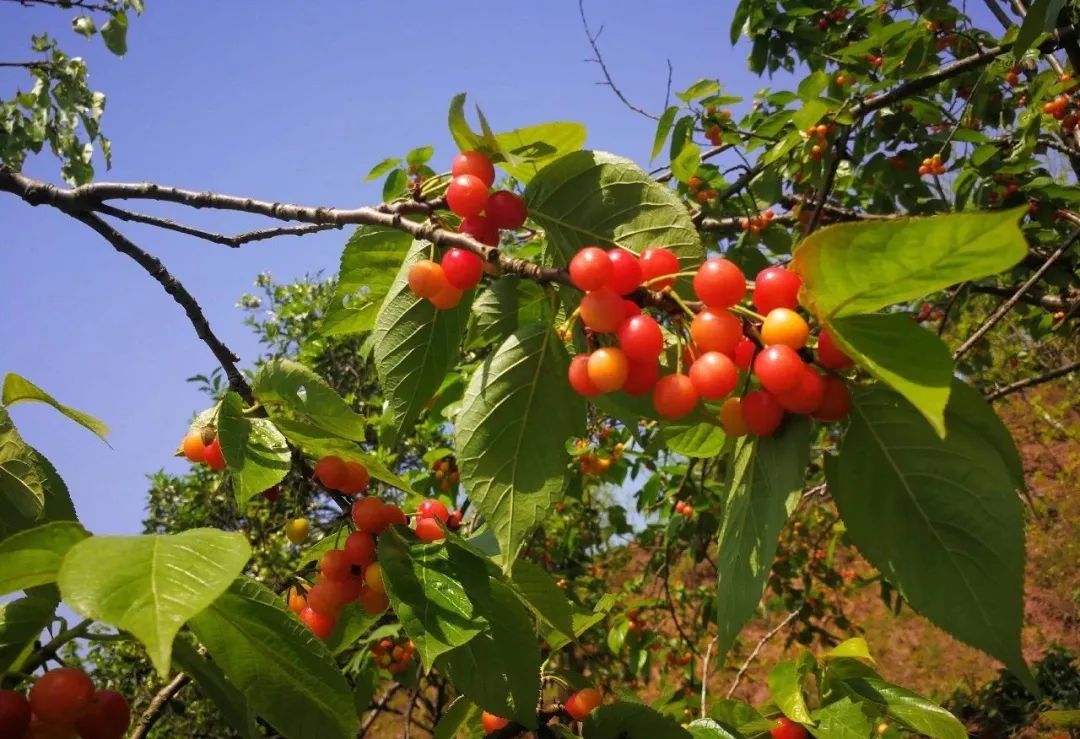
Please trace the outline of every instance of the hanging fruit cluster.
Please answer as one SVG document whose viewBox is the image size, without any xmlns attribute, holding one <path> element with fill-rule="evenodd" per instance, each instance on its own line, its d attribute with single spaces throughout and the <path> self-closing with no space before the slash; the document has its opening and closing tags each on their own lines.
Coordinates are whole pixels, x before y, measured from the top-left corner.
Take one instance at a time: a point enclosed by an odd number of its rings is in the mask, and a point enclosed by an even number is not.
<svg viewBox="0 0 1080 739">
<path fill-rule="evenodd" d="M 324 456 L 318 460 L 313 470 L 313 476 L 326 490 L 336 492 L 355 497 L 367 488 L 370 478 L 368 471 L 362 463 L 354 461 L 346 461 L 336 456 Z"/>
<path fill-rule="evenodd" d="M 432 474 L 443 492 L 448 492 L 453 488 L 457 486 L 460 480 L 460 475 L 456 464 L 456 460 L 451 454 L 435 462 L 432 468 Z"/>
<path fill-rule="evenodd" d="M 940 154 L 936 153 L 930 157 L 923 159 L 921 166 L 917 169 L 920 176 L 938 176 L 944 174 L 946 170 Z"/>
<path fill-rule="evenodd" d="M 762 212 L 760 215 L 741 219 L 740 224 L 741 230 L 746 231 L 752 234 L 762 234 L 775 216 L 773 211 L 770 209 Z"/>
<path fill-rule="evenodd" d="M 47 672 L 40 676 L 31 688 L 27 697 L 15 690 L 0 690 L 0 737 L 7 739 L 30 739 L 54 737 L 78 737 L 82 739 L 121 739 L 126 733 L 131 721 L 129 702 L 120 694 L 111 690 L 96 690 L 92 680 L 82 670 L 71 667 L 61 667 Z"/>
<path fill-rule="evenodd" d="M 430 498 L 423 501 L 418 507 L 414 521 L 414 534 L 423 541 L 431 542 L 440 540 L 445 538 L 446 532 L 442 525 L 448 529 L 456 531 L 460 526 L 462 518 L 461 512 L 456 510 L 451 513 L 446 505 L 437 499 Z"/>
<path fill-rule="evenodd" d="M 411 664 L 415 651 L 415 645 L 409 638 L 397 644 L 392 639 L 383 639 L 371 646 L 371 653 L 376 664 L 386 669 L 392 674 L 397 674 L 403 671 Z"/>
<path fill-rule="evenodd" d="M 201 429 L 190 431 L 184 438 L 181 445 L 182 454 L 192 463 L 206 463 L 212 470 L 219 471 L 226 469 L 226 462 L 215 429 L 210 426 L 206 426 Z"/>
</svg>

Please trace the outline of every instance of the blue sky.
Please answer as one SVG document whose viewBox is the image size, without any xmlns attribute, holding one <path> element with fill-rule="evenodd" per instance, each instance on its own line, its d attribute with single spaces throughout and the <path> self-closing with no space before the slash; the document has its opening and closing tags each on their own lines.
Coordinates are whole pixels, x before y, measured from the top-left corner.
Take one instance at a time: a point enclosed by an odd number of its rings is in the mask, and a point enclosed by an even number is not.
<svg viewBox="0 0 1080 739">
<path fill-rule="evenodd" d="M 588 125 L 588 145 L 647 161 L 655 124 L 630 112 L 598 81 L 574 0 L 499 4 L 469 1 L 413 3 L 380 2 L 258 3 L 148 0 L 146 14 L 131 21 L 128 55 L 120 59 L 70 31 L 70 14 L 52 8 L 0 3 L 0 60 L 29 59 L 29 34 L 49 30 L 69 52 L 87 58 L 93 86 L 108 95 L 104 129 L 114 142 L 114 169 L 99 168 L 98 179 L 155 182 L 307 204 L 351 206 L 379 201 L 379 184 L 362 182 L 373 163 L 422 144 L 436 145 L 435 168 L 446 168 L 453 152 L 446 126 L 447 102 L 459 91 L 480 103 L 496 130 L 552 120 L 578 120 Z M 43 406 L 19 405 L 12 413 L 24 436 L 54 462 L 67 482 L 83 522 L 97 534 L 139 531 L 147 487 L 144 474 L 160 468 L 180 472 L 186 464 L 170 456 L 192 412 L 207 403 L 185 377 L 212 369 L 214 359 L 196 337 L 180 308 L 143 272 L 88 229 L 57 212 L 0 195 L 0 315 L 4 316 L 0 371 L 22 373 L 68 404 L 98 415 L 112 427 L 111 448 Z M 728 41 L 729 11 L 724 3 L 683 2 L 675 12 L 668 3 L 633 0 L 587 0 L 592 27 L 605 26 L 600 45 L 617 80 L 636 105 L 660 111 L 670 57 L 677 90 L 702 76 L 717 76 L 731 92 L 750 94 L 763 84 L 745 71 L 746 47 L 732 49 Z M 321 269 L 332 273 L 347 235 L 337 232 L 263 242 L 235 250 L 145 227 L 121 223 L 122 230 L 161 259 L 198 299 L 216 332 L 248 363 L 258 349 L 235 304 L 262 269 L 281 280 Z M 146 212 L 167 213 L 213 230 L 234 232 L 271 224 L 239 214 L 171 210 L 140 203 Z M 26 172 L 56 182 L 58 166 L 44 155 L 27 163 Z M 27 79 L 22 71 L 0 69 L 0 91 L 7 96 Z"/>
</svg>

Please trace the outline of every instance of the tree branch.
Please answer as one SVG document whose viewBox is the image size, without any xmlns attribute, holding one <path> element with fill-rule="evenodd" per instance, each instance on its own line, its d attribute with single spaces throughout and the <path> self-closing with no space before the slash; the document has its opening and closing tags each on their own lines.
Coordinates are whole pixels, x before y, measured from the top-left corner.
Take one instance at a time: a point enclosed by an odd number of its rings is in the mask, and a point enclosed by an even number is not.
<svg viewBox="0 0 1080 739">
<path fill-rule="evenodd" d="M 594 35 L 589 27 L 584 8 L 584 0 L 578 0 L 579 12 L 584 32 L 596 57 L 585 61 L 596 63 L 601 69 L 605 79 L 601 84 L 609 87 L 623 104 L 632 111 L 653 120 L 659 120 L 659 117 L 631 103 L 623 93 L 616 85 L 604 61 L 597 42 L 600 35 L 603 31 L 603 27 Z M 670 82 L 671 68 L 669 60 L 669 89 L 670 91 Z"/>
<path fill-rule="evenodd" d="M 180 672 L 167 684 L 155 694 L 147 708 L 137 721 L 129 739 L 144 739 L 148 736 L 150 731 L 156 723 L 168 702 L 184 687 L 190 682 L 191 678 L 185 672 Z"/>
<path fill-rule="evenodd" d="M 33 5 L 39 5 L 53 7 L 66 10 L 72 8 L 93 11 L 104 12 L 115 14 L 123 9 L 120 5 L 115 7 L 97 4 L 83 0 L 2 0 L 6 2 L 21 5 L 25 7 L 29 7 Z"/>
<path fill-rule="evenodd" d="M 1024 389 L 1046 383 L 1080 370 L 1080 360 L 1033 377 L 1027 378 L 1005 385 L 990 392 L 984 396 L 987 401 L 994 401 Z"/>
<path fill-rule="evenodd" d="M 768 632 L 759 640 L 750 654 L 744 662 L 737 673 L 735 678 L 725 697 L 731 699 L 750 666 L 767 643 L 769 641 L 785 628 L 802 612 L 803 605 L 791 612 L 775 627 Z"/>
<path fill-rule="evenodd" d="M 1064 296 L 1047 294 L 1034 288 L 1021 296 L 1022 302 L 1053 312 L 1063 311 L 1068 313 L 1080 300 L 1080 294 L 1071 300 Z M 972 292 L 993 295 L 1001 297 L 1008 297 L 1014 294 L 1018 287 L 1005 287 L 985 285 L 972 285 L 968 287 Z"/>
</svg>

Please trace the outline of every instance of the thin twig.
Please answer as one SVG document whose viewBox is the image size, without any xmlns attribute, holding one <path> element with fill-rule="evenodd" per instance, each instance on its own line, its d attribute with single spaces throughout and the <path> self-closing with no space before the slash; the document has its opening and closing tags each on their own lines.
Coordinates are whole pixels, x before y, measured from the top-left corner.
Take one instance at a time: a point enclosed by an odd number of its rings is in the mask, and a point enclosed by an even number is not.
<svg viewBox="0 0 1080 739">
<path fill-rule="evenodd" d="M 137 721 L 129 739 L 145 739 L 159 718 L 168 702 L 185 686 L 190 682 L 191 678 L 185 672 L 179 672 L 172 680 L 155 694 L 149 705 Z"/>
<path fill-rule="evenodd" d="M 34 5 L 42 5 L 66 10 L 72 8 L 92 11 L 105 12 L 112 14 L 119 12 L 124 8 L 118 6 L 113 6 L 101 5 L 89 2 L 85 0 L 2 0 L 6 2 L 21 5 L 27 7 Z"/>
<path fill-rule="evenodd" d="M 584 0 L 578 0 L 579 12 L 583 28 L 588 41 L 596 58 L 585 60 L 597 64 L 601 69 L 605 79 L 601 84 L 609 87 L 623 104 L 632 111 L 653 120 L 659 120 L 659 117 L 631 103 L 615 83 L 600 52 L 597 41 L 604 28 L 602 26 L 594 35 L 589 27 L 584 8 Z M 669 77 L 670 75 L 670 61 L 669 63 Z"/>
<path fill-rule="evenodd" d="M 847 154 L 847 143 L 850 132 L 850 127 L 845 126 L 835 142 L 833 158 L 806 231 L 807 236 L 817 228 L 829 198 L 833 189 L 840 164 Z"/>
<path fill-rule="evenodd" d="M 1003 386 L 988 393 L 984 396 L 987 401 L 994 401 L 1024 389 L 1046 383 L 1080 370 L 1080 360 L 1033 377 L 1023 379 Z"/>
<path fill-rule="evenodd" d="M 383 695 L 370 709 L 361 724 L 357 735 L 357 739 L 363 739 L 363 738 L 377 719 L 380 713 L 386 709 L 388 704 L 393 697 L 403 686 L 399 683 L 395 681 L 388 686 Z"/>
<path fill-rule="evenodd" d="M 761 651 L 765 645 L 770 640 L 786 627 L 802 612 L 803 605 L 788 614 L 778 625 L 768 632 L 759 640 L 750 654 L 740 668 L 732 684 L 726 694 L 726 698 L 730 699 L 738 687 L 751 664 Z"/>
<path fill-rule="evenodd" d="M 707 646 L 703 661 L 701 670 L 700 715 L 702 719 L 706 718 L 707 712 L 706 706 L 707 700 L 707 687 L 710 663 L 712 651 L 718 639 L 718 636 L 714 636 Z"/>
</svg>

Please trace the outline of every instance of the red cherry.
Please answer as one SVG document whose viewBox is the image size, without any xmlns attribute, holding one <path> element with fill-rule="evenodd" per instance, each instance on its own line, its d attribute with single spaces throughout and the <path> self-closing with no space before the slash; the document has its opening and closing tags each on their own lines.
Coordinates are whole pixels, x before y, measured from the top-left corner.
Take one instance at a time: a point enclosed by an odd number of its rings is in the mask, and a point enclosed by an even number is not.
<svg viewBox="0 0 1080 739">
<path fill-rule="evenodd" d="M 427 518 L 435 518 L 444 523 L 448 521 L 449 517 L 449 512 L 446 506 L 438 499 L 430 498 L 424 500 L 418 507 L 417 512 L 417 516 L 422 519 Z"/>
<path fill-rule="evenodd" d="M 488 218 L 497 228 L 512 230 L 520 228 L 525 222 L 527 215 L 527 206 L 521 197 L 514 193 L 507 191 L 501 190 L 492 193 L 486 206 L 485 212 Z"/>
<path fill-rule="evenodd" d="M 599 333 L 607 333 L 614 332 L 625 319 L 625 308 L 623 299 L 609 287 L 602 287 L 586 294 L 580 304 L 580 315 L 587 328 Z"/>
<path fill-rule="evenodd" d="M 458 229 L 460 233 L 465 233 L 481 243 L 491 246 L 497 246 L 499 243 L 499 233 L 498 228 L 494 222 L 489 217 L 481 216 L 475 216 L 463 219 Z"/>
<path fill-rule="evenodd" d="M 718 351 L 728 355 L 732 355 L 737 344 L 743 337 L 742 326 L 738 318 L 726 310 L 707 308 L 699 312 L 691 322 L 690 331 L 694 343 L 703 351 Z"/>
<path fill-rule="evenodd" d="M 429 299 L 436 295 L 448 284 L 441 266 L 430 260 L 420 260 L 411 266 L 408 275 L 408 283 L 411 291 L 419 297 Z"/>
<path fill-rule="evenodd" d="M 659 379 L 659 366 L 655 360 L 647 361 L 633 361 L 629 362 L 627 378 L 622 387 L 622 391 L 628 395 L 635 397 L 644 395 L 652 390 Z"/>
<path fill-rule="evenodd" d="M 836 370 L 843 369 L 850 367 L 854 364 L 853 360 L 849 357 L 840 349 L 831 335 L 828 331 L 822 330 L 820 334 L 817 349 L 818 359 L 818 363 L 823 367 Z"/>
<path fill-rule="evenodd" d="M 653 402 L 654 408 L 658 414 L 668 420 L 676 420 L 685 416 L 693 410 L 698 400 L 698 394 L 688 375 L 678 374 L 672 374 L 660 378 L 653 391 Z"/>
<path fill-rule="evenodd" d="M 496 716 L 486 711 L 482 712 L 482 728 L 486 735 L 500 730 L 508 726 L 510 722 L 507 719 Z"/>
<path fill-rule="evenodd" d="M 436 294 L 428 297 L 428 299 L 438 310 L 448 310 L 456 307 L 459 303 L 463 295 L 463 291 L 455 287 L 446 281 Z"/>
<path fill-rule="evenodd" d="M 440 527 L 436 518 L 432 517 L 428 518 L 421 518 L 416 521 L 414 530 L 417 537 L 426 542 L 434 542 L 445 538 L 446 534 L 444 530 Z"/>
<path fill-rule="evenodd" d="M 345 483 L 348 474 L 344 461 L 339 457 L 331 455 L 319 459 L 313 469 L 313 476 L 326 490 L 339 491 Z"/>
<path fill-rule="evenodd" d="M 357 531 L 350 534 L 345 543 L 343 551 L 349 562 L 355 566 L 365 567 L 376 559 L 376 546 L 374 538 L 370 533 L 363 531 Z"/>
<path fill-rule="evenodd" d="M 337 617 L 343 605 L 342 594 L 343 589 L 339 586 L 345 583 L 322 578 L 307 592 L 307 607 L 322 615 Z"/>
<path fill-rule="evenodd" d="M 279 485 L 275 485 L 261 493 L 262 496 L 271 503 L 276 502 L 280 499 L 281 492 Z"/>
<path fill-rule="evenodd" d="M 835 377 L 827 376 L 823 379 L 825 383 L 823 399 L 813 414 L 816 419 L 827 422 L 837 421 L 843 419 L 849 414 L 851 407 L 850 393 L 845 382 Z"/>
<path fill-rule="evenodd" d="M 734 351 L 734 361 L 737 367 L 742 370 L 748 370 L 751 366 L 757 350 L 757 347 L 753 341 L 744 337 L 737 344 Z"/>
<path fill-rule="evenodd" d="M 385 592 L 366 587 L 362 589 L 358 599 L 361 605 L 366 612 L 373 615 L 381 613 L 389 606 L 389 599 Z"/>
<path fill-rule="evenodd" d="M 565 704 L 566 711 L 575 721 L 582 721 L 598 706 L 602 703 L 602 695 L 596 688 L 585 688 L 569 696 Z"/>
<path fill-rule="evenodd" d="M 462 522 L 463 516 L 462 512 L 458 509 L 451 512 L 446 524 L 448 528 L 454 531 L 458 530 Z"/>
<path fill-rule="evenodd" d="M 493 184 L 495 177 L 495 172 L 493 164 L 487 156 L 481 152 L 473 150 L 459 153 L 452 161 L 451 173 L 454 178 L 463 175 L 471 175 L 481 180 L 487 188 Z"/>
<path fill-rule="evenodd" d="M 641 286 L 642 278 L 642 268 L 637 256 L 627 250 L 616 247 L 607 252 L 613 268 L 609 286 L 621 295 L 626 295 Z"/>
<path fill-rule="evenodd" d="M 802 279 L 794 272 L 785 268 L 776 266 L 763 269 L 756 277 L 753 295 L 753 302 L 759 312 L 766 314 L 777 308 L 786 308 L 794 310 L 798 304 L 798 292 L 802 284 Z"/>
<path fill-rule="evenodd" d="M 215 438 L 210 444 L 205 447 L 205 462 L 212 470 L 219 471 L 224 470 L 226 466 L 226 462 L 220 444 L 219 438 Z"/>
<path fill-rule="evenodd" d="M 664 338 L 659 324 L 651 317 L 644 315 L 639 315 L 627 319 L 618 327 L 617 338 L 620 346 L 629 359 L 643 361 L 656 360 L 664 349 Z"/>
<path fill-rule="evenodd" d="M 588 374 L 588 366 L 589 354 L 579 354 L 572 358 L 569 366 L 568 377 L 571 387 L 580 395 L 584 397 L 593 397 L 600 394 L 601 390 L 594 385 Z"/>
<path fill-rule="evenodd" d="M 310 607 L 302 609 L 299 615 L 299 619 L 314 633 L 317 638 L 324 640 L 330 637 L 333 632 L 336 625 L 337 619 L 336 615 L 329 615 L 317 612 Z"/>
<path fill-rule="evenodd" d="M 326 579 L 331 580 L 340 581 L 352 576 L 352 563 L 348 555 L 342 550 L 330 550 L 324 554 L 319 563 L 319 570 Z"/>
<path fill-rule="evenodd" d="M 357 495 L 367 488 L 370 480 L 370 476 L 367 469 L 362 463 L 355 461 L 345 461 L 346 475 L 345 481 L 339 489 L 343 493 L 347 495 L 353 496 Z"/>
<path fill-rule="evenodd" d="M 356 530 L 367 532 L 373 535 L 380 533 L 385 527 L 384 508 L 386 504 L 378 497 L 367 497 L 357 500 L 352 507 L 351 513 Z"/>
<path fill-rule="evenodd" d="M 688 374 L 694 388 L 701 397 L 708 399 L 718 399 L 729 395 L 735 388 L 738 383 L 738 370 L 733 362 L 728 356 L 716 351 L 709 351 L 701 355 L 690 367 Z"/>
<path fill-rule="evenodd" d="M 589 356 L 587 368 L 589 378 L 593 385 L 602 392 L 612 392 L 622 388 L 627 378 L 629 370 L 629 364 L 625 351 L 614 347 L 603 347 L 595 351 Z"/>
<path fill-rule="evenodd" d="M 597 247 L 586 247 L 578 251 L 571 260 L 569 267 L 570 279 L 575 286 L 584 291 L 594 291 L 608 284 L 612 276 L 613 270 L 612 264 L 607 252 Z"/>
<path fill-rule="evenodd" d="M 47 672 L 35 682 L 29 693 L 29 701 L 33 714 L 41 721 L 50 724 L 71 724 L 88 710 L 95 693 L 93 682 L 82 670 L 70 667 L 62 667 Z"/>
<path fill-rule="evenodd" d="M 693 280 L 694 293 L 710 308 L 728 308 L 742 300 L 746 292 L 746 279 L 741 269 L 731 261 L 721 258 L 712 258 L 703 263 L 699 268 Z"/>
<path fill-rule="evenodd" d="M 769 436 L 778 428 L 783 419 L 784 411 L 773 396 L 764 391 L 754 391 L 747 394 L 740 403 L 740 408 L 743 420 L 747 428 L 754 434 L 760 436 Z"/>
<path fill-rule="evenodd" d="M 120 693 L 109 690 L 96 691 L 89 710 L 74 724 L 80 739 L 122 739 L 131 722 L 131 711 L 127 701 Z"/>
<path fill-rule="evenodd" d="M 479 282 L 483 274 L 483 261 L 480 256 L 460 248 L 455 247 L 448 250 L 442 257 L 441 264 L 447 281 L 455 288 L 462 290 L 468 290 L 474 288 Z"/>
<path fill-rule="evenodd" d="M 805 728 L 785 717 L 781 717 L 777 719 L 777 727 L 770 730 L 770 733 L 773 739 L 807 739 L 808 733 Z"/>
<path fill-rule="evenodd" d="M 759 353 L 753 364 L 753 371 L 765 389 L 773 393 L 780 394 L 793 390 L 802 379 L 805 365 L 795 350 L 785 345 L 777 344 L 766 348 Z"/>
<path fill-rule="evenodd" d="M 385 504 L 382 509 L 381 516 L 381 531 L 392 525 L 400 525 L 404 526 L 408 524 L 408 520 L 405 514 L 398 506 L 391 504 Z"/>
<path fill-rule="evenodd" d="M 641 314 L 641 308 L 634 301 L 627 299 L 623 299 L 624 315 L 627 319 Z"/>
<path fill-rule="evenodd" d="M 673 285 L 675 281 L 674 275 L 679 272 L 679 264 L 677 256 L 672 252 L 663 248 L 648 248 L 641 254 L 640 263 L 643 281 L 649 289 L 657 291 Z M 669 278 L 660 280 L 655 279 L 668 275 L 673 275 Z"/>
<path fill-rule="evenodd" d="M 463 218 L 477 217 L 484 209 L 488 201 L 488 185 L 476 176 L 468 174 L 453 177 L 446 191 L 446 200 L 450 210 Z"/>
<path fill-rule="evenodd" d="M 793 413 L 808 415 L 816 411 L 823 401 L 826 386 L 825 379 L 818 371 L 805 364 L 801 378 L 794 389 L 776 395 L 776 400 L 784 410 Z"/>
<path fill-rule="evenodd" d="M 12 690 L 0 690 L 0 736 L 17 738 L 22 737 L 30 723 L 32 714 L 30 703 L 22 693 Z"/>
</svg>

